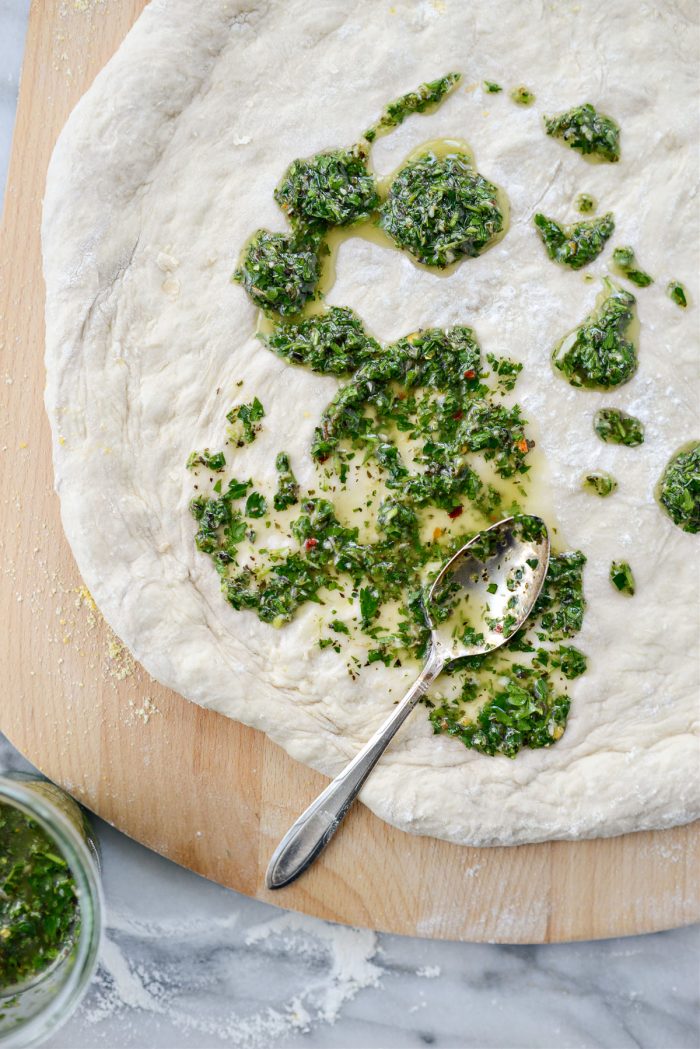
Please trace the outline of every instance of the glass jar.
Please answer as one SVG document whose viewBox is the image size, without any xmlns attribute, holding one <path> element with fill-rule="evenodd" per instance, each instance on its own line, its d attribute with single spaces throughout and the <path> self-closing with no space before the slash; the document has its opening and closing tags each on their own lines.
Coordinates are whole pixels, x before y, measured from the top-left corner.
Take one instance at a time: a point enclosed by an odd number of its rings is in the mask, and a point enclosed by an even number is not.
<svg viewBox="0 0 700 1049">
<path fill-rule="evenodd" d="M 101 931 L 103 906 L 99 875 L 99 860 L 96 842 L 82 810 L 72 798 L 53 784 L 31 774 L 12 772 L 0 776 L 0 804 L 11 806 L 35 822 L 53 843 L 59 855 L 66 861 L 75 884 L 77 899 L 76 931 L 65 949 L 49 967 L 14 987 L 0 988 L 0 1043 L 4 1049 L 27 1049 L 40 1043 L 65 1022 L 74 1010 L 90 982 L 96 967 Z"/>
</svg>

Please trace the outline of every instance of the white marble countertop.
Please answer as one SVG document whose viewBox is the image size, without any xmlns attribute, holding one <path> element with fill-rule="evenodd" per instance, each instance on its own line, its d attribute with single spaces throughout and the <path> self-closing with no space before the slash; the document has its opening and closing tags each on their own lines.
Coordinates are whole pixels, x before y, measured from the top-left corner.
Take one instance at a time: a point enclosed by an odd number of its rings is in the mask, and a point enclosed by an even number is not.
<svg viewBox="0 0 700 1049">
<path fill-rule="evenodd" d="M 181 1049 L 211 1049 L 227 1045 L 249 1049 L 356 1049 L 420 1046 L 562 1049 L 569 1047 L 695 1049 L 700 1043 L 698 1012 L 700 933 L 692 928 L 621 940 L 534 947 L 450 943 L 411 939 L 343 928 L 276 909 L 214 885 L 156 855 L 97 820 L 102 848 L 107 924 L 98 973 L 78 1012 L 48 1044 L 52 1049 Z M 0 195 L 4 185 L 29 0 L 0 0 Z M 27 766 L 0 737 L 0 768 Z"/>
</svg>

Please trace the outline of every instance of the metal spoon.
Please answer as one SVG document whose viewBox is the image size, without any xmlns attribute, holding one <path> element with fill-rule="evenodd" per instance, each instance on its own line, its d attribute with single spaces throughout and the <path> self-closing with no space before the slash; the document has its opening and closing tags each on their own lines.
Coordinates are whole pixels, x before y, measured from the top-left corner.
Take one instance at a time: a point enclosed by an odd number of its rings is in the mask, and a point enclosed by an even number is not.
<svg viewBox="0 0 700 1049">
<path fill-rule="evenodd" d="M 276 889 L 288 885 L 311 865 L 331 839 L 366 780 L 401 725 L 447 664 L 464 657 L 485 654 L 497 649 L 517 631 L 531 612 L 543 584 L 549 561 L 549 538 L 545 524 L 537 516 L 508 517 L 475 536 L 444 565 L 431 587 L 424 609 L 431 634 L 430 649 L 422 672 L 401 701 L 371 739 L 295 822 L 283 838 L 272 856 L 266 874 L 266 887 Z"/>
</svg>

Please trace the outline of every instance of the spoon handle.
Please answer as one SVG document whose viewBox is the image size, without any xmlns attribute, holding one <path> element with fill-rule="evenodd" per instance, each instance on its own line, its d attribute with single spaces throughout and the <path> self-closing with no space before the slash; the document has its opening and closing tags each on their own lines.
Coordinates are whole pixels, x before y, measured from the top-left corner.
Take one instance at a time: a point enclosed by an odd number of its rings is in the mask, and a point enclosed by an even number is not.
<svg viewBox="0 0 700 1049">
<path fill-rule="evenodd" d="M 386 721 L 359 752 L 295 822 L 280 842 L 271 859 L 266 874 L 266 886 L 271 889 L 280 888 L 292 882 L 309 867 L 329 842 L 379 759 L 402 724 L 444 666 L 444 659 L 434 647 L 420 675 Z"/>
</svg>

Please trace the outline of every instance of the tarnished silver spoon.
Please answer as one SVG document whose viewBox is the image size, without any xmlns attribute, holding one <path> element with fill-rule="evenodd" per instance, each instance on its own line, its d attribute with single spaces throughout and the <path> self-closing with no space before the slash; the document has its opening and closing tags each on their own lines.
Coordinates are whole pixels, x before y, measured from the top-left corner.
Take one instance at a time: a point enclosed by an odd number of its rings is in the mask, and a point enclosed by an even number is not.
<svg viewBox="0 0 700 1049">
<path fill-rule="evenodd" d="M 464 657 L 486 654 L 498 648 L 518 630 L 531 612 L 545 578 L 549 560 L 549 537 L 543 521 L 538 516 L 508 517 L 476 535 L 445 564 L 434 581 L 424 606 L 431 637 L 429 652 L 421 674 L 373 737 L 294 823 L 274 852 L 266 873 L 267 888 L 276 889 L 289 884 L 307 869 L 330 841 L 369 775 L 404 721 L 447 664 Z"/>
</svg>

